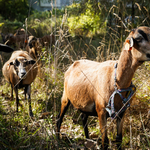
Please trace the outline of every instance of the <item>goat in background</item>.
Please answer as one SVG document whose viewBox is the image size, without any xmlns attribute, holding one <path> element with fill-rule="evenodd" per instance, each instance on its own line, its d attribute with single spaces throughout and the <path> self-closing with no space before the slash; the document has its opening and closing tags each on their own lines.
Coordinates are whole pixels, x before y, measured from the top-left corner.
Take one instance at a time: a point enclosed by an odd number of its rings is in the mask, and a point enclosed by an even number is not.
<svg viewBox="0 0 150 150">
<path fill-rule="evenodd" d="M 5 78 L 11 85 L 11 97 L 13 100 L 13 89 L 14 89 L 16 97 L 16 111 L 18 112 L 19 99 L 18 96 L 18 89 L 20 88 L 24 88 L 25 96 L 25 100 L 26 98 L 26 93 L 28 97 L 29 109 L 29 114 L 32 118 L 33 114 L 31 106 L 31 84 L 34 80 L 36 78 L 37 72 L 37 68 L 35 64 L 36 62 L 34 59 L 29 56 L 28 52 L 20 50 L 21 51 L 17 51 L 13 52 L 10 58 L 4 65 L 2 69 L 3 74 Z"/>
</svg>

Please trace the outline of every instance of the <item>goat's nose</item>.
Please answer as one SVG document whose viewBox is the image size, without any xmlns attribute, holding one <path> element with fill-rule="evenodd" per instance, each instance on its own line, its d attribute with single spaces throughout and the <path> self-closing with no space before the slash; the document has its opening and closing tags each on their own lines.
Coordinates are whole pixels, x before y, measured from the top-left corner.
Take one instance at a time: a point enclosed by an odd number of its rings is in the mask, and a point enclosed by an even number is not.
<svg viewBox="0 0 150 150">
<path fill-rule="evenodd" d="M 21 69 L 19 75 L 20 78 L 24 77 L 26 73 L 25 69 Z"/>
<path fill-rule="evenodd" d="M 22 72 L 21 74 L 22 78 L 26 73 L 27 72 Z"/>
</svg>

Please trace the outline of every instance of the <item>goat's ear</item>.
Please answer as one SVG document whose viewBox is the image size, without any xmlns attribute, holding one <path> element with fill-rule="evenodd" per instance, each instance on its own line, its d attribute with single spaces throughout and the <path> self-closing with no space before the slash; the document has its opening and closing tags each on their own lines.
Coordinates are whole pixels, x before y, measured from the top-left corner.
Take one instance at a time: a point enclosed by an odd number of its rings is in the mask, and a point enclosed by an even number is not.
<svg viewBox="0 0 150 150">
<path fill-rule="evenodd" d="M 25 43 L 26 45 L 28 42 L 26 38 Z"/>
<path fill-rule="evenodd" d="M 11 62 L 7 64 L 7 70 L 9 70 L 11 65 L 14 65 L 13 62 Z"/>
<path fill-rule="evenodd" d="M 29 60 L 28 63 L 31 64 L 35 64 L 37 62 L 34 60 Z"/>
<path fill-rule="evenodd" d="M 14 51 L 15 50 L 10 47 L 4 44 L 0 44 L 0 51 L 7 52 L 5 53 L 10 53 Z"/>
<path fill-rule="evenodd" d="M 14 65 L 14 63 L 12 62 L 10 62 L 9 65 Z"/>
<path fill-rule="evenodd" d="M 129 50 L 128 51 L 132 50 L 133 44 L 134 46 L 134 41 L 132 37 L 131 38 L 126 40 L 125 43 L 125 50 Z"/>
</svg>

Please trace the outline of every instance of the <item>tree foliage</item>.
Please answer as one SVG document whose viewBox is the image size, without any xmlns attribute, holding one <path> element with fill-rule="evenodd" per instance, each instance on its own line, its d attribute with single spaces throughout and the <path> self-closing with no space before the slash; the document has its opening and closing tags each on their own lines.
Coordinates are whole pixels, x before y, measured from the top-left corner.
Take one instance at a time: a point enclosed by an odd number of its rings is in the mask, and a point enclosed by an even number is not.
<svg viewBox="0 0 150 150">
<path fill-rule="evenodd" d="M 98 9 L 99 2 L 95 3 L 92 2 L 94 1 L 89 0 L 85 2 L 84 1 L 84 5 L 83 2 L 79 3 L 74 3 L 70 6 L 68 7 L 70 16 L 68 18 L 68 24 L 70 31 L 72 34 L 73 35 L 94 35 L 98 32 L 102 32 L 102 29 L 101 31 L 99 30 L 103 28 L 103 32 L 105 29 L 106 25 L 102 18 L 101 17 L 101 12 L 99 8 Z"/>
<path fill-rule="evenodd" d="M 29 4 L 28 0 L 0 0 L 0 13 L 4 19 L 7 19 L 12 21 L 16 20 L 20 21 L 24 21 L 24 20 L 28 15 L 29 8 Z"/>
</svg>

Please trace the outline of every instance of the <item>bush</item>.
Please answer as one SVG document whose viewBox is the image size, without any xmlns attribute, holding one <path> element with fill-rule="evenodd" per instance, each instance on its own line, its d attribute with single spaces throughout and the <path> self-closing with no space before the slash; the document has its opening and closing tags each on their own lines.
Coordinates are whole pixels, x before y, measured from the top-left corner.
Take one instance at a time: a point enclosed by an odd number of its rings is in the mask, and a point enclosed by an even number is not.
<svg viewBox="0 0 150 150">
<path fill-rule="evenodd" d="M 71 33 L 73 36 L 78 35 L 83 35 L 88 36 L 95 35 L 97 33 L 101 33 L 105 32 L 106 25 L 105 21 L 104 24 L 101 18 L 101 13 L 100 11 L 96 11 L 96 13 L 94 8 L 93 10 L 93 5 L 90 0 L 85 4 L 85 8 L 82 12 L 81 9 L 82 11 L 81 7 L 82 8 L 81 4 L 73 4 L 67 8 L 71 11 L 72 10 L 73 12 L 68 19 L 68 23 L 69 29 Z M 78 16 L 76 15 L 77 13 L 77 11 L 81 12 Z"/>
<path fill-rule="evenodd" d="M 27 16 L 28 16 L 28 12 L 29 8 L 28 0 L 14 0 L 16 1 L 12 0 L 14 1 L 10 0 L 0 0 L 0 14 L 5 18 L 3 19 L 8 19 L 12 21 L 14 21 L 16 19 L 19 21 L 24 21 Z"/>
<path fill-rule="evenodd" d="M 56 13 L 57 15 L 55 20 L 55 10 L 49 11 L 45 11 L 41 12 L 35 11 L 28 17 L 28 28 L 29 32 L 33 34 L 34 36 L 39 37 L 43 36 L 43 35 L 52 33 L 53 30 L 54 32 L 54 30 L 56 23 L 58 27 L 60 26 L 62 18 L 62 15 L 64 12 L 63 8 L 62 10 L 56 9 Z"/>
<path fill-rule="evenodd" d="M 1 22 L 0 27 L 2 33 L 13 33 L 19 28 L 23 28 L 23 23 L 16 20 L 14 21 L 4 20 L 6 21 Z"/>
</svg>

